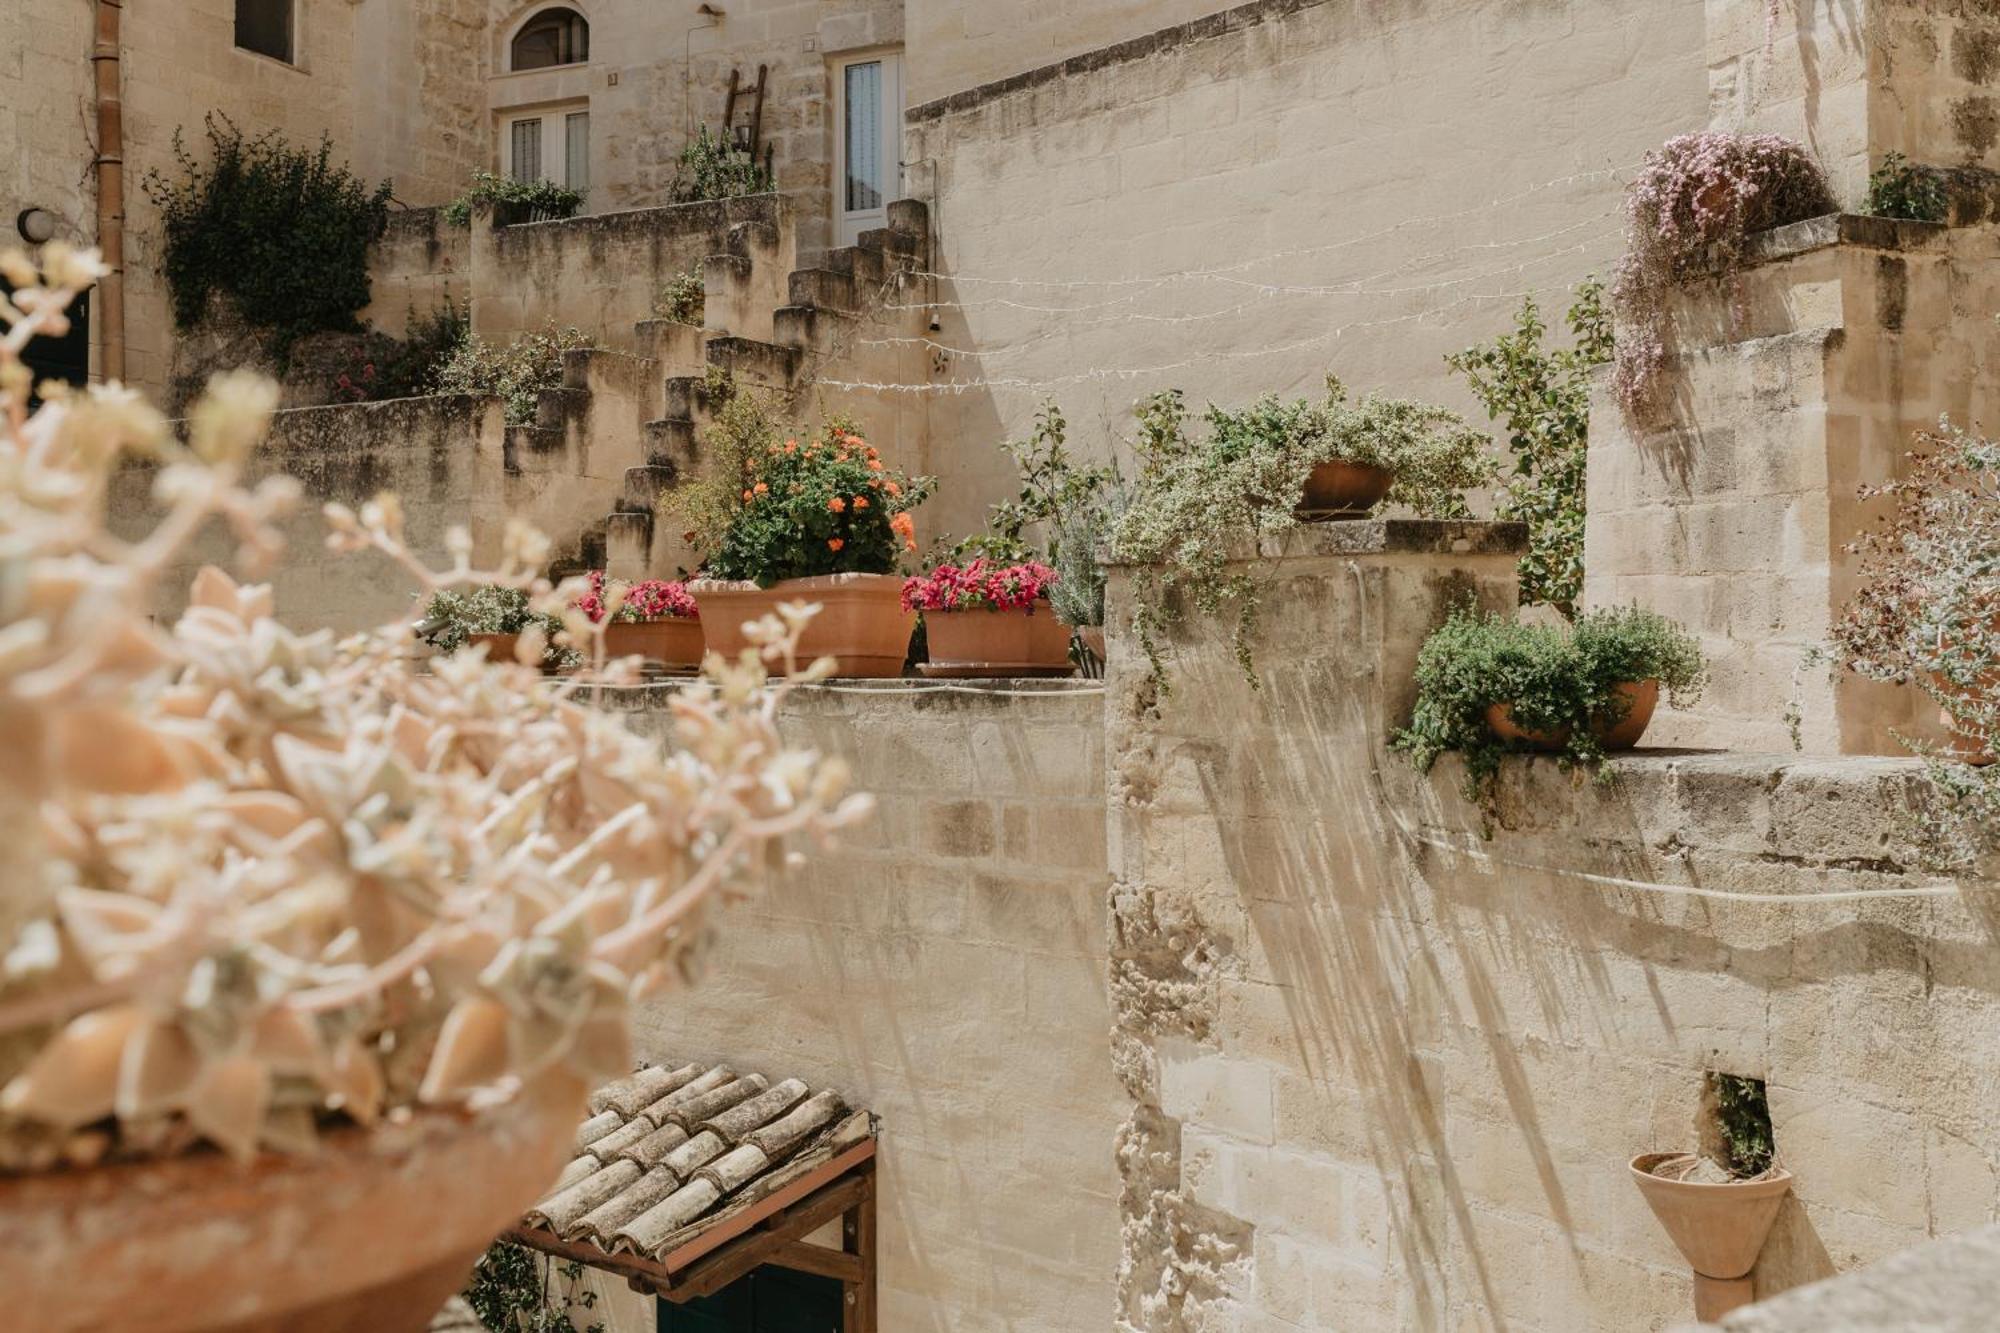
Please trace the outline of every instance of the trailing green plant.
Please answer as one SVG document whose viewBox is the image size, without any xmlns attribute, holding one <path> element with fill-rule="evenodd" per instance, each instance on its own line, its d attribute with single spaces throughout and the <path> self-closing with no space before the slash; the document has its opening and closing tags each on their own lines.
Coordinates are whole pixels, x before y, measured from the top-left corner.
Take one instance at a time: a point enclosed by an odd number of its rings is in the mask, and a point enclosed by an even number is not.
<svg viewBox="0 0 2000 1333">
<path fill-rule="evenodd" d="M 699 326 L 705 321 L 705 281 L 701 266 L 697 264 L 668 280 L 661 288 L 654 305 L 655 316 L 680 324 Z"/>
<path fill-rule="evenodd" d="M 316 149 L 295 147 L 274 130 L 250 139 L 227 117 L 215 112 L 205 119 L 209 161 L 198 161 L 176 129 L 172 146 L 179 170 L 174 180 L 153 169 L 144 177 L 143 189 L 161 214 L 163 266 L 177 326 L 186 331 L 201 324 L 217 296 L 230 300 L 247 323 L 265 332 L 271 356 L 282 372 L 299 337 L 319 331 L 358 332 L 358 314 L 370 301 L 368 251 L 386 228 L 390 189 L 387 180 L 372 188 L 333 160 L 331 141 L 323 137 Z"/>
<path fill-rule="evenodd" d="M 425 316 L 412 310 L 406 318 L 405 335 L 401 340 L 372 332 L 360 336 L 337 374 L 329 396 L 336 402 L 382 401 L 431 393 L 444 366 L 470 334 L 468 311 L 448 301 Z"/>
<path fill-rule="evenodd" d="M 1546 345 L 1547 331 L 1533 297 L 1525 298 L 1514 331 L 1446 358 L 1449 367 L 1465 377 L 1493 421 L 1504 422 L 1513 463 L 1497 516 L 1528 524 L 1528 548 L 1517 564 L 1521 604 L 1547 604 L 1574 618 L 1583 586 L 1590 371 L 1614 358 L 1613 334 L 1603 284 L 1592 277 L 1580 285 L 1565 318 L 1572 339 L 1569 347 L 1552 349 Z"/>
<path fill-rule="evenodd" d="M 1949 214 L 1949 198 L 1944 175 L 1939 169 L 1912 163 L 1901 152 L 1889 151 L 1870 176 L 1864 212 L 1875 216 L 1935 223 L 1945 222 Z"/>
<path fill-rule="evenodd" d="M 1324 399 L 1284 401 L 1270 395 L 1238 411 L 1210 405 L 1203 439 L 1191 438 L 1181 392 L 1158 393 L 1137 408 L 1139 473 L 1131 502 L 1117 520 L 1112 542 L 1114 559 L 1136 566 L 1134 627 L 1158 685 L 1167 688 L 1160 639 L 1190 609 L 1207 616 L 1234 608 L 1233 648 L 1246 678 L 1257 683 L 1250 643 L 1258 612 L 1259 588 L 1248 572 L 1230 569 L 1231 559 L 1262 538 L 1286 533 L 1301 521 L 1297 512 L 1307 479 L 1316 465 L 1335 460 L 1385 467 L 1396 475 L 1387 499 L 1429 517 L 1454 518 L 1469 514 L 1462 490 L 1488 483 L 1495 473 L 1485 437 L 1445 408 L 1373 395 L 1353 404 L 1339 381 L 1329 376 Z"/>
<path fill-rule="evenodd" d="M 533 627 L 542 628 L 550 644 L 542 664 L 546 668 L 568 668 L 581 664 L 582 654 L 556 643 L 556 635 L 565 628 L 558 616 L 533 610 L 527 593 L 520 589 L 490 585 L 479 585 L 466 588 L 450 588 L 435 592 L 427 606 L 423 629 L 426 640 L 442 653 L 454 653 L 465 645 L 471 634 L 519 634 Z"/>
<path fill-rule="evenodd" d="M 1764 1079 L 1711 1072 L 1709 1076 L 1715 1104 L 1716 1126 L 1726 1160 L 1720 1163 L 1734 1179 L 1747 1179 L 1760 1175 L 1772 1167 L 1775 1157 L 1774 1136 Z"/>
<path fill-rule="evenodd" d="M 723 135 L 711 136 L 707 126 L 702 125 L 696 138 L 686 145 L 679 156 L 676 175 L 669 187 L 670 200 L 675 204 L 727 199 L 740 196 L 770 192 L 775 189 L 775 181 L 768 163 L 759 161 L 754 154 L 738 150 Z"/>
<path fill-rule="evenodd" d="M 562 387 L 563 359 L 565 351 L 590 346 L 588 337 L 575 327 L 559 328 L 552 324 L 542 330 L 525 334 L 508 344 L 491 343 L 473 336 L 465 337 L 438 368 L 435 383 L 437 393 L 497 396 L 503 400 L 506 423 L 515 426 L 534 422 L 540 393 Z"/>
<path fill-rule="evenodd" d="M 1131 487 L 1121 480 L 1115 480 L 1081 506 L 1067 510 L 1055 519 L 1050 542 L 1050 562 L 1059 576 L 1050 594 L 1051 605 L 1062 622 L 1075 626 L 1101 627 L 1105 622 L 1106 572 L 1098 557 L 1108 548 L 1120 517 L 1131 502 Z"/>
<path fill-rule="evenodd" d="M 581 1327 L 574 1322 L 575 1306 L 591 1312 L 597 1303 L 597 1292 L 576 1288 L 584 1273 L 581 1263 L 561 1262 L 510 1241 L 496 1241 L 481 1258 L 463 1295 L 473 1312 L 491 1333 L 604 1333 L 605 1324 L 594 1320 Z M 552 1289 L 556 1275 L 569 1282 L 573 1294 L 567 1299 L 557 1298 Z"/>
<path fill-rule="evenodd" d="M 1656 410 L 1672 329 L 1671 292 L 1695 279 L 1734 272 L 1753 233 L 1834 211 L 1837 207 L 1824 172 L 1805 147 L 1780 135 L 1704 132 L 1679 136 L 1649 155 L 1625 197 L 1627 253 L 1619 264 L 1611 290 L 1619 325 L 1614 383 L 1625 410 L 1643 416 Z"/>
<path fill-rule="evenodd" d="M 1903 744 L 1925 759 L 1933 790 L 1916 813 L 1918 839 L 1928 859 L 1943 870 L 1965 867 L 1989 846 L 2000 821 L 2000 769 L 1964 762 L 2000 753 L 2000 444 L 1947 423 L 1919 436 L 1900 479 L 1860 490 L 1862 501 L 1888 501 L 1893 507 L 1845 547 L 1855 558 L 1856 588 L 1831 630 L 1831 663 L 1873 680 L 1915 686 L 1935 701 L 1955 740 L 1948 746 L 1903 736 Z"/>
<path fill-rule="evenodd" d="M 474 211 L 482 205 L 518 212 L 539 221 L 565 219 L 573 216 L 582 208 L 583 196 L 578 192 L 545 180 L 523 181 L 483 171 L 474 171 L 471 183 L 465 191 L 442 207 L 440 216 L 449 226 L 469 227 Z"/>
<path fill-rule="evenodd" d="M 1591 612 L 1564 629 L 1481 612 L 1468 605 L 1459 607 L 1424 641 L 1416 668 L 1417 698 L 1410 723 L 1391 743 L 1425 773 L 1445 751 L 1461 751 L 1467 768 L 1467 797 L 1485 803 L 1503 756 L 1518 747 L 1494 734 L 1487 721 L 1489 707 L 1510 706 L 1513 723 L 1522 730 L 1563 738 L 1559 756 L 1564 763 L 1593 762 L 1604 756 L 1595 731 L 1623 719 L 1628 706 L 1619 685 L 1657 679 L 1677 706 L 1696 700 L 1707 679 L 1699 644 L 1685 630 L 1655 613 L 1635 607 Z"/>
</svg>

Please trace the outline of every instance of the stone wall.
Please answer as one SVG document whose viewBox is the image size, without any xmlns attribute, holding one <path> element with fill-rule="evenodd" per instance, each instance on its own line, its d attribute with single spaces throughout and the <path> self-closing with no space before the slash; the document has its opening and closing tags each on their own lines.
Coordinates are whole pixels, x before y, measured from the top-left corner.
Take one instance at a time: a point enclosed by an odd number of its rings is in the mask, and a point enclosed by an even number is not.
<svg viewBox="0 0 2000 1333">
<path fill-rule="evenodd" d="M 14 221 L 25 208 L 44 208 L 58 219 L 61 237 L 86 242 L 96 234 L 95 185 L 91 166 L 95 133 L 95 96 L 89 55 L 93 40 L 93 6 L 80 0 L 55 5 L 10 4 L 0 9 L 0 81 L 9 91 L 0 102 L 0 247 L 21 244 Z"/>
<path fill-rule="evenodd" d="M 399 338 L 405 334 L 411 317 L 427 317 L 448 303 L 461 307 L 468 306 L 471 295 L 471 228 L 453 227 L 444 221 L 438 208 L 414 208 L 392 212 L 386 232 L 370 255 L 371 303 L 361 316 L 363 322 L 373 329 Z"/>
<path fill-rule="evenodd" d="M 1329 524 L 1269 553 L 1257 692 L 1241 681 L 1220 628 L 1196 624 L 1175 642 L 1171 695 L 1157 692 L 1130 642 L 1114 637 L 1108 707 L 1116 1065 L 1135 1105 L 1119 1140 L 1125 1234 L 1119 1309 L 1126 1326 L 1154 1330 L 1511 1327 L 1563 1330 L 1658 1327 L 1690 1311 L 1689 1273 L 1626 1175 L 1633 1153 L 1696 1145 L 1706 1071 L 1767 1078 L 1779 1153 L 1798 1179 L 1757 1272 L 1763 1295 L 1870 1262 L 1914 1242 L 1988 1222 L 2000 1203 L 1994 1091 L 2000 1088 L 2000 963 L 1991 883 L 1936 881 L 1920 869 L 1901 822 L 1920 772 L 1911 761 L 1637 752 L 1595 780 L 1544 761 L 1512 761 L 1502 775 L 1488 841 L 1452 761 L 1421 777 L 1382 744 L 1408 710 L 1413 655 L 1428 624 L 1465 591 L 1496 607 L 1512 600 L 1507 535 L 1471 527 Z M 1854 891 L 1936 895 L 1846 899 Z"/>
<path fill-rule="evenodd" d="M 1015 695 L 855 687 L 802 693 L 787 716 L 790 735 L 852 762 L 857 785 L 878 795 L 879 814 L 772 896 L 733 913 L 703 984 L 639 1015 L 639 1055 L 650 1060 L 704 1059 L 832 1087 L 881 1115 L 881 1319 L 884 1330 L 1098 1329 L 1108 1325 L 1118 1229 L 1111 1141 L 1120 1099 L 1105 1052 L 1107 1031 L 1102 696 L 1087 686 L 1027 684 Z M 623 700 L 642 727 L 665 727 L 656 694 Z"/>
<path fill-rule="evenodd" d="M 1620 254 L 1622 180 L 1648 148 L 1705 122 L 1704 5 L 1697 0 L 1612 0 L 1591 4 L 1361 4 L 1351 0 L 1270 0 L 913 109 L 906 156 L 936 166 L 912 180 L 932 200 L 943 281 L 934 386 L 969 381 L 969 388 L 933 392 L 929 414 L 944 470 L 964 497 L 1006 494 L 1012 478 L 995 442 L 1022 433 L 1043 398 L 1059 400 L 1089 451 L 1127 432 L 1134 398 L 1177 385 L 1196 403 L 1314 392 L 1329 369 L 1353 385 L 1475 407 L 1441 358 L 1507 327 L 1526 292 L 1559 313 L 1567 289 Z M 977 505 L 964 503 L 940 520 L 961 532 L 980 520 Z"/>
<path fill-rule="evenodd" d="M 908 7 L 907 38 L 910 58 L 909 101 L 916 105 L 1034 70 L 1067 58 L 1145 36 L 1163 28 L 1212 15 L 1225 7 L 1221 0 L 1100 0 L 1084 7 L 1055 0 L 926 0 Z"/>
</svg>

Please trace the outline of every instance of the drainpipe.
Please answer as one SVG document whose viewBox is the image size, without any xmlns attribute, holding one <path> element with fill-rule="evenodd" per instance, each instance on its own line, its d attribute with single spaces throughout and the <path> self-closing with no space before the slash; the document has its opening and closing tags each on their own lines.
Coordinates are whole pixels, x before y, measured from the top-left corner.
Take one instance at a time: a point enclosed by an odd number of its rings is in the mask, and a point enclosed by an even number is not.
<svg viewBox="0 0 2000 1333">
<path fill-rule="evenodd" d="M 98 151 L 94 164 L 97 190 L 97 240 L 105 266 L 110 270 L 97 287 L 96 314 L 101 336 L 101 379 L 122 380 L 125 374 L 124 195 L 121 78 L 121 25 L 123 0 L 96 0 L 96 38 L 91 58 L 95 75 Z"/>
</svg>

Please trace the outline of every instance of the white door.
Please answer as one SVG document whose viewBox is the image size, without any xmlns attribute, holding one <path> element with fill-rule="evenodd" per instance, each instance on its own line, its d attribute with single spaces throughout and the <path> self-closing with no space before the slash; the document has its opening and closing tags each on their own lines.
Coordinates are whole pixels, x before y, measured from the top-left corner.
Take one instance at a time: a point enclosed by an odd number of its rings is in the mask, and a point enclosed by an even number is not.
<svg viewBox="0 0 2000 1333">
<path fill-rule="evenodd" d="M 835 65 L 836 146 L 834 184 L 837 244 L 853 245 L 862 231 L 887 226 L 887 204 L 901 192 L 902 60 L 900 54 L 890 53 L 850 58 Z"/>
<path fill-rule="evenodd" d="M 589 190 L 589 115 L 587 109 L 567 108 L 516 117 L 508 122 L 507 174 L 517 180 L 529 182 L 544 180 L 562 185 L 587 197 Z"/>
</svg>

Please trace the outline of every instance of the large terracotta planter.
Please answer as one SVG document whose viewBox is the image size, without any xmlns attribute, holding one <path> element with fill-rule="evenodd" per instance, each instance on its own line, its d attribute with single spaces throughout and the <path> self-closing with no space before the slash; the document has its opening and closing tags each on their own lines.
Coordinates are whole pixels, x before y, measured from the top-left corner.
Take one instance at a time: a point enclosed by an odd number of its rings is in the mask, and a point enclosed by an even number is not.
<svg viewBox="0 0 2000 1333">
<path fill-rule="evenodd" d="M 1616 720 L 1602 719 L 1592 729 L 1600 746 L 1607 751 L 1632 749 L 1643 736 L 1657 707 L 1660 685 L 1658 679 L 1619 684 L 1614 692 L 1628 702 L 1623 716 Z M 1513 721 L 1511 704 L 1497 703 L 1487 707 L 1486 723 L 1499 739 L 1550 752 L 1561 751 L 1568 743 L 1570 732 L 1568 728 L 1543 731 L 1520 727 Z"/>
<path fill-rule="evenodd" d="M 782 581 L 765 590 L 746 582 L 699 581 L 687 585 L 698 606 L 708 649 L 733 659 L 748 643 L 741 626 L 774 612 L 784 602 L 817 603 L 822 607 L 803 632 L 799 647 L 800 665 L 825 655 L 836 659 L 838 676 L 872 678 L 901 676 L 917 616 L 900 608 L 902 580 L 900 576 L 852 573 Z"/>
<path fill-rule="evenodd" d="M 487 649 L 487 661 L 494 663 L 512 663 L 519 638 L 519 633 L 468 633 L 466 637 L 466 647 L 484 645 Z"/>
<path fill-rule="evenodd" d="M 1388 469 L 1373 465 L 1352 463 L 1337 460 L 1317 465 L 1307 479 L 1300 505 L 1301 516 L 1314 519 L 1347 517 L 1365 514 L 1383 499 L 1393 484 L 1394 476 Z"/>
<path fill-rule="evenodd" d="M 608 657 L 640 656 L 669 670 L 691 670 L 699 667 L 704 653 L 704 635 L 701 621 L 697 619 L 663 618 L 649 621 L 614 621 L 605 628 L 605 644 Z"/>
<path fill-rule="evenodd" d="M 1709 1323 L 1754 1298 L 1749 1276 L 1792 1181 L 1791 1173 L 1778 1167 L 1753 1180 L 1711 1183 L 1684 1181 L 1653 1174 L 1664 1164 L 1687 1158 L 1688 1154 L 1650 1153 L 1637 1156 L 1629 1164 L 1635 1182 L 1658 1220 L 1694 1270 L 1696 1316 Z"/>
<path fill-rule="evenodd" d="M 479 1255 L 555 1179 L 568 1156 L 583 1100 L 582 1084 L 566 1079 L 478 1116 L 426 1111 L 403 1123 L 334 1131 L 311 1157 L 265 1156 L 245 1166 L 212 1152 L 146 1162 L 0 1178 L 0 1326 L 51 1333 L 420 1333 L 451 1294 L 462 1287 Z"/>
<path fill-rule="evenodd" d="M 1070 628 L 1059 621 L 1045 603 L 1029 611 L 984 609 L 925 612 L 929 660 L 922 669 L 926 676 L 967 677 L 1046 676 L 1069 675 L 1072 669 L 1069 659 Z"/>
</svg>

